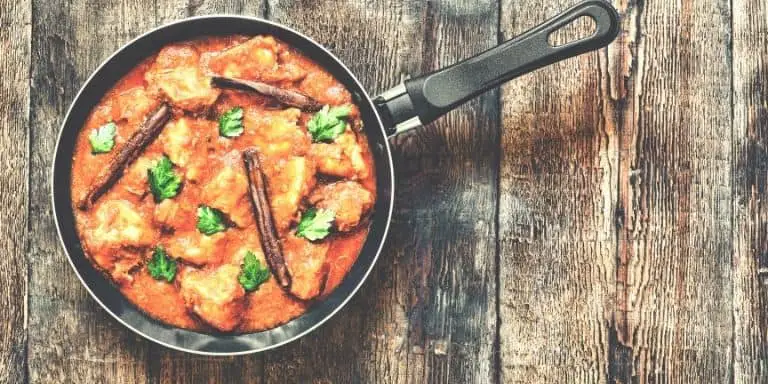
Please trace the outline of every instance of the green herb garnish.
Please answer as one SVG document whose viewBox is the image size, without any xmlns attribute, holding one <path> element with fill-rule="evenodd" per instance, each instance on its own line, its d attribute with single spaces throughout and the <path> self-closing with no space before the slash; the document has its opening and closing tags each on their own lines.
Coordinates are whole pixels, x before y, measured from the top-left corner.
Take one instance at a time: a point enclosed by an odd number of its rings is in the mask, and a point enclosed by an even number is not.
<svg viewBox="0 0 768 384">
<path fill-rule="evenodd" d="M 148 176 L 150 188 L 156 202 L 161 202 L 162 200 L 176 196 L 179 192 L 181 184 L 181 178 L 173 170 L 173 165 L 166 155 L 159 160 L 148 170 Z"/>
<path fill-rule="evenodd" d="M 347 106 L 335 107 L 331 108 L 327 105 L 317 112 L 307 124 L 307 128 L 311 135 L 314 142 L 328 142 L 332 141 L 346 130 L 347 124 L 345 118 L 349 116 L 351 109 Z"/>
<path fill-rule="evenodd" d="M 176 274 L 177 268 L 177 263 L 167 255 L 163 247 L 158 245 L 156 246 L 151 259 L 147 265 L 148 270 L 150 274 L 154 279 L 159 280 L 165 279 L 168 283 L 172 282 Z"/>
<path fill-rule="evenodd" d="M 256 290 L 260 285 L 268 280 L 270 273 L 267 267 L 263 265 L 253 252 L 247 251 L 242 265 L 241 266 L 241 272 L 238 276 L 238 280 L 242 287 L 248 292 Z"/>
<path fill-rule="evenodd" d="M 114 122 L 109 122 L 92 131 L 89 136 L 89 140 L 91 147 L 91 151 L 93 154 L 108 153 L 114 148 L 115 143 L 114 139 L 116 134 L 117 126 Z"/>
<path fill-rule="evenodd" d="M 203 205 L 201 205 L 197 211 L 197 229 L 202 233 L 209 236 L 222 231 L 226 230 L 226 225 L 224 224 L 223 215 L 219 210 Z"/>
<path fill-rule="evenodd" d="M 242 107 L 234 107 L 222 115 L 219 120 L 219 132 L 221 136 L 230 138 L 240 136 L 244 130 L 242 122 L 244 113 Z"/>
<path fill-rule="evenodd" d="M 330 234 L 330 229 L 335 216 L 335 212 L 328 210 L 310 208 L 302 214 L 301 218 L 296 231 L 297 236 L 306 238 L 311 241 L 321 240 Z"/>
</svg>

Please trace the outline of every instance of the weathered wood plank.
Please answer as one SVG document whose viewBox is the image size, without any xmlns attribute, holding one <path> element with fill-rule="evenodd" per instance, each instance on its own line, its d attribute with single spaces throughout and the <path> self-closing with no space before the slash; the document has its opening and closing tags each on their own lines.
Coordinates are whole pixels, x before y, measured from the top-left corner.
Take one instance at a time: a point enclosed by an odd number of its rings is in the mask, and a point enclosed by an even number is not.
<svg viewBox="0 0 768 384">
<path fill-rule="evenodd" d="M 632 361 L 614 381 L 667 382 L 728 382 L 732 377 L 732 321 L 731 220 L 731 69 L 729 53 L 731 13 L 728 0 L 686 0 L 677 2 L 623 2 L 634 19 L 628 49 L 613 76 L 624 76 L 628 79 L 614 79 L 614 93 L 623 98 L 617 108 L 620 137 L 619 218 L 619 245 L 618 306 L 614 330 L 626 356 Z"/>
<path fill-rule="evenodd" d="M 153 344 L 150 348 L 149 359 L 150 369 L 152 380 L 157 379 L 162 383 L 188 383 L 192 384 L 203 383 L 259 383 L 263 373 L 263 357 L 259 355 L 228 358 L 220 358 L 197 356 L 175 351 Z M 156 22 L 158 25 L 192 16 L 221 13 L 240 14 L 263 17 L 265 1 L 231 0 L 171 0 L 157 3 L 155 10 L 158 18 Z"/>
<path fill-rule="evenodd" d="M 169 350 L 153 344 L 150 354 L 150 369 L 149 376 L 153 382 L 166 383 L 186 383 L 193 384 L 204 383 L 217 384 L 221 383 L 232 384 L 241 383 L 254 384 L 262 382 L 263 370 L 263 358 L 259 355 L 232 357 L 214 357 L 196 356 L 181 352 Z"/>
<path fill-rule="evenodd" d="M 31 124 L 31 167 L 30 248 L 29 346 L 28 355 L 30 380 L 36 382 L 71 382 L 92 383 L 123 382 L 140 383 L 146 380 L 147 343 L 112 319 L 87 293 L 69 267 L 55 231 L 50 204 L 50 165 L 59 126 L 70 103 L 81 85 L 98 64 L 124 42 L 154 25 L 153 1 L 137 1 L 101 2 L 82 0 L 64 3 L 51 1 L 34 2 L 33 13 Z"/>
<path fill-rule="evenodd" d="M 408 185 L 397 201 L 413 200 L 415 204 L 401 215 L 408 217 L 415 213 L 413 238 L 415 242 L 417 275 L 409 277 L 415 288 L 410 297 L 425 295 L 411 311 L 411 341 L 418 341 L 422 336 L 425 355 L 424 378 L 430 382 L 453 383 L 490 383 L 498 380 L 497 287 L 498 264 L 497 231 L 499 162 L 500 150 L 499 91 L 494 90 L 473 101 L 417 134 L 416 140 L 408 145 L 401 142 L 395 153 L 401 161 L 412 163 L 395 177 L 403 177 L 400 186 Z M 423 72 L 438 69 L 497 45 L 499 33 L 499 3 L 491 0 L 462 0 L 427 3 Z M 404 253 L 412 252 L 411 247 L 405 247 Z M 414 267 L 404 265 L 410 272 Z"/>
<path fill-rule="evenodd" d="M 619 158 L 631 155 L 636 147 L 638 135 L 638 110 L 640 87 L 636 85 L 639 65 L 638 45 L 641 35 L 639 21 L 642 14 L 642 3 L 635 0 L 621 0 L 613 2 L 622 15 L 622 30 L 616 41 L 608 49 L 607 64 L 608 74 L 606 106 L 606 121 L 613 132 L 619 132 L 618 141 Z M 633 163 L 629 161 L 619 161 L 618 207 L 616 212 L 618 265 L 616 271 L 616 280 L 615 305 L 610 324 L 608 382 L 627 383 L 632 382 L 634 366 L 634 359 L 632 347 L 627 341 L 629 337 L 627 324 L 628 310 L 628 269 L 629 257 L 627 236 L 631 234 L 632 223 L 626 224 L 629 230 L 623 230 L 625 211 L 634 212 L 636 203 L 631 194 L 632 190 L 628 188 L 628 180 L 634 181 Z"/>
<path fill-rule="evenodd" d="M 622 29 L 616 41 L 608 47 L 607 65 L 608 75 L 606 85 L 606 122 L 612 132 L 622 133 L 618 138 L 619 158 L 631 154 L 637 144 L 638 112 L 640 89 L 636 84 L 639 64 L 638 46 L 641 34 L 639 22 L 643 7 L 641 1 L 633 0 L 614 0 L 614 5 L 622 15 Z M 636 202 L 627 187 L 627 180 L 633 180 L 632 162 L 620 160 L 618 169 L 619 181 L 616 220 L 618 248 L 618 257 L 616 271 L 616 287 L 614 307 L 609 332 L 608 381 L 614 383 L 628 383 L 632 381 L 634 366 L 634 358 L 631 345 L 627 342 L 628 337 L 627 318 L 628 311 L 627 300 L 628 267 L 630 253 L 626 249 L 628 244 L 627 237 L 632 231 L 622 230 L 625 211 L 633 212 Z"/>
<path fill-rule="evenodd" d="M 259 17 L 264 17 L 266 8 L 266 0 L 170 0 L 168 1 L 158 2 L 156 6 L 158 24 L 163 24 L 188 17 L 195 16 L 226 13 L 227 14 L 240 14 Z"/>
<path fill-rule="evenodd" d="M 29 72 L 31 32 L 31 1 L 1 0 L 0 6 L 0 53 L 0 137 L 0 162 L 3 168 L 0 178 L 0 204 L 3 208 L 3 218 L 0 227 L 0 275 L 0 383 L 20 383 L 26 380 L 27 304 L 28 289 L 26 249 L 28 242 L 29 142 L 29 102 L 30 93 L 28 80 Z"/>
<path fill-rule="evenodd" d="M 616 267 L 616 233 L 614 223 L 617 171 L 617 145 L 615 127 L 606 122 L 605 50 L 565 61 L 513 81 L 502 89 L 502 141 L 499 216 L 500 270 L 500 305 L 501 383 L 579 382 L 593 383 L 606 381 L 609 350 L 609 334 L 606 326 L 612 312 Z M 505 40 L 519 34 L 578 2 L 574 0 L 521 2 L 506 0 L 501 3 L 501 29 Z M 561 43 L 586 35 L 590 24 L 582 23 L 560 33 Z"/>
<path fill-rule="evenodd" d="M 768 197 L 768 61 L 768 4 L 759 0 L 734 0 L 733 5 L 733 60 L 734 86 L 733 156 L 734 193 L 732 205 L 734 221 L 733 234 L 734 249 L 733 258 L 734 277 L 733 290 L 734 351 L 733 366 L 735 383 L 768 383 L 768 270 L 768 207 L 765 203 Z"/>
<path fill-rule="evenodd" d="M 495 334 L 495 213 L 498 148 L 497 93 L 491 93 L 416 134 L 394 140 L 397 184 L 396 211 L 389 241 L 376 269 L 355 299 L 331 321 L 303 340 L 266 355 L 266 377 L 269 382 L 494 382 L 496 361 L 493 349 Z M 273 19 L 301 29 L 328 46 L 352 67 L 371 90 L 381 91 L 395 85 L 403 78 L 446 65 L 496 44 L 497 6 L 495 1 L 442 1 L 438 2 L 364 1 L 281 1 L 270 3 L 270 14 Z M 320 23 L 317 15 L 327 15 Z"/>
</svg>

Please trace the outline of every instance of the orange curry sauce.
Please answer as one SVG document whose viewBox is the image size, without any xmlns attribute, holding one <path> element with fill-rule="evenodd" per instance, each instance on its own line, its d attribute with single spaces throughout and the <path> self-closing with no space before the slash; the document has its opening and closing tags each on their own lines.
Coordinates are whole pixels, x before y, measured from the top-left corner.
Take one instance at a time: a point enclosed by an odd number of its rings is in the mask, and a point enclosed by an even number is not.
<svg viewBox="0 0 768 384">
<path fill-rule="evenodd" d="M 91 262 L 110 277 L 128 299 L 152 317 L 173 326 L 203 331 L 252 332 L 273 328 L 301 315 L 312 301 L 321 299 L 337 286 L 354 263 L 368 232 L 368 219 L 376 196 L 373 161 L 359 116 L 348 91 L 327 72 L 289 46 L 268 36 L 232 36 L 207 38 L 168 45 L 133 69 L 94 108 L 80 133 L 73 158 L 72 194 L 78 234 Z M 251 251 L 266 265 L 250 200 L 242 150 L 256 147 L 267 181 L 271 209 L 287 265 L 293 280 L 289 293 L 279 287 L 273 275 L 255 291 L 246 292 L 238 281 L 245 252 Z M 324 105 L 337 106 L 346 105 L 351 108 L 346 131 L 331 142 L 314 143 L 306 125 L 315 113 L 284 106 L 263 95 L 211 87 L 210 76 L 214 74 L 258 81 L 307 94 Z M 119 181 L 88 210 L 80 210 L 76 204 L 126 141 L 163 100 L 173 108 L 173 116 L 156 139 L 126 169 Z M 166 155 L 182 180 L 180 194 L 157 203 L 149 189 L 148 169 Z M 296 226 L 303 212 L 314 205 L 335 211 L 335 222 L 330 236 L 313 242 L 296 235 Z M 220 210 L 230 223 L 225 231 L 208 236 L 197 230 L 197 208 L 203 204 Z M 177 262 L 177 272 L 172 282 L 151 277 L 146 266 L 158 244 Z M 108 153 L 92 154 L 88 134 L 110 121 L 117 125 L 114 148 Z M 235 138 L 220 137 L 218 126 L 220 115 L 235 107 L 243 108 L 243 134 Z"/>
</svg>

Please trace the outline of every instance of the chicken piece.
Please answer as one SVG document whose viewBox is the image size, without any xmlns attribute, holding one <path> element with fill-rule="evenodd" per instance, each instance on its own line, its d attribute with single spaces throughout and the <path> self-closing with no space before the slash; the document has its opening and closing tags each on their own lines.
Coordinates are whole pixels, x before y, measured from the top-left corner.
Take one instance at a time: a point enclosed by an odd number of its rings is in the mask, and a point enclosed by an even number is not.
<svg viewBox="0 0 768 384">
<path fill-rule="evenodd" d="M 301 156 L 305 154 L 309 148 L 311 141 L 307 133 L 297 125 L 302 112 L 294 107 L 278 111 L 266 111 L 259 109 L 245 111 L 244 124 L 255 136 L 259 153 L 268 158 L 282 158 L 292 155 Z"/>
<path fill-rule="evenodd" d="M 121 249 L 119 250 L 108 249 L 101 252 L 97 252 L 92 254 L 93 261 L 102 269 L 108 273 L 119 284 L 124 284 L 132 282 L 133 278 L 129 272 L 141 264 L 142 258 L 140 253 Z"/>
<path fill-rule="evenodd" d="M 224 262 L 229 264 L 240 265 L 243 263 L 246 253 L 250 251 L 260 260 L 263 265 L 267 265 L 265 257 L 262 248 L 260 238 L 258 231 L 253 228 L 248 228 L 243 230 L 233 229 L 228 230 L 233 232 L 232 237 L 238 240 L 229 242 L 223 252 L 227 258 Z"/>
<path fill-rule="evenodd" d="M 270 36 L 257 36 L 249 40 L 225 50 L 222 52 L 211 57 L 208 63 L 211 70 L 218 74 L 228 77 L 240 78 L 254 80 L 282 80 L 277 76 L 279 47 L 276 40 Z"/>
<path fill-rule="evenodd" d="M 217 233 L 209 236 L 200 233 L 195 230 L 174 236 L 167 244 L 167 252 L 175 258 L 179 258 L 189 263 L 200 266 L 210 264 L 217 264 L 221 262 L 222 252 L 218 251 L 227 244 L 226 233 Z"/>
<path fill-rule="evenodd" d="M 374 195 L 357 182 L 351 181 L 342 181 L 323 186 L 314 190 L 307 200 L 317 208 L 329 210 L 335 212 L 335 224 L 337 229 L 343 232 L 347 232 L 353 229 L 359 224 L 361 219 L 370 211 L 374 203 Z"/>
<path fill-rule="evenodd" d="M 330 244 L 326 242 L 314 243 L 302 238 L 297 237 L 293 235 L 288 235 L 283 242 L 283 250 L 286 263 L 292 279 L 290 290 L 291 294 L 302 300 L 310 300 L 320 295 L 324 288 L 329 270 L 329 266 L 326 262 L 326 257 Z"/>
<path fill-rule="evenodd" d="M 163 151 L 174 164 L 183 167 L 187 165 L 191 156 L 195 142 L 196 136 L 192 134 L 192 131 L 190 127 L 191 123 L 189 118 L 183 117 L 168 124 L 160 135 L 158 140 L 162 145 Z"/>
<path fill-rule="evenodd" d="M 188 312 L 184 301 L 178 289 L 175 284 L 170 284 L 164 280 L 157 280 L 152 277 L 146 268 L 141 268 L 135 275 L 132 283 L 121 286 L 121 291 L 129 300 L 148 312 L 154 317 L 164 322 L 177 327 L 194 329 L 198 327 L 198 322 L 193 318 L 192 314 Z"/>
<path fill-rule="evenodd" d="M 201 151 L 210 151 L 210 149 L 202 148 L 200 153 L 190 158 L 184 170 L 184 178 L 185 182 L 188 181 L 192 184 L 198 184 L 205 178 L 206 174 L 205 170 L 211 165 L 211 159 L 207 153 Z"/>
<path fill-rule="evenodd" d="M 309 157 L 313 160 L 317 167 L 317 171 L 322 174 L 351 179 L 357 178 L 355 171 L 348 157 L 345 155 L 342 147 L 336 144 L 326 143 L 313 143 L 309 152 Z"/>
<path fill-rule="evenodd" d="M 136 253 L 131 253 L 125 252 L 120 255 L 115 262 L 111 273 L 110 274 L 115 281 L 119 284 L 128 284 L 133 282 L 133 276 L 129 273 L 141 265 L 142 258 Z"/>
<path fill-rule="evenodd" d="M 334 143 L 313 143 L 310 149 L 309 155 L 317 166 L 318 172 L 323 174 L 350 179 L 364 179 L 370 176 L 370 168 L 363 155 L 363 147 L 357 142 L 355 133 L 348 130 L 337 138 Z"/>
<path fill-rule="evenodd" d="M 308 74 L 308 70 L 312 70 L 314 65 L 316 68 L 316 64 L 310 62 L 292 49 L 284 49 L 278 54 L 279 72 L 276 74 L 279 80 L 284 81 L 297 82 L 305 78 Z"/>
<path fill-rule="evenodd" d="M 85 126 L 88 131 L 99 127 L 111 121 L 114 121 L 113 115 L 114 107 L 113 109 L 114 99 L 108 98 L 94 108 L 87 120 Z M 117 135 L 120 136 L 122 130 L 118 125 L 118 130 Z"/>
<path fill-rule="evenodd" d="M 283 233 L 288 230 L 291 224 L 298 219 L 298 212 L 301 201 L 312 189 L 316 182 L 314 165 L 304 157 L 292 157 L 286 162 L 282 168 L 268 179 L 269 192 L 270 196 L 270 204 L 274 220 L 278 233 Z"/>
<path fill-rule="evenodd" d="M 224 166 L 224 168 L 205 185 L 202 190 L 201 198 L 204 203 L 209 206 L 218 209 L 226 214 L 233 223 L 242 228 L 250 224 L 253 220 L 253 216 L 248 198 L 248 181 L 244 171 L 233 166 Z"/>
<path fill-rule="evenodd" d="M 335 144 L 341 146 L 345 155 L 349 160 L 359 179 L 366 179 L 370 174 L 369 164 L 368 166 L 363 155 L 363 146 L 357 141 L 358 137 L 354 132 L 349 129 L 344 133 L 335 139 Z"/>
<path fill-rule="evenodd" d="M 142 196 L 149 192 L 148 177 L 148 171 L 158 159 L 157 157 L 144 156 L 137 159 L 134 163 L 130 165 L 118 184 L 124 188 L 129 192 L 137 196 Z"/>
<path fill-rule="evenodd" d="M 306 311 L 309 304 L 295 298 L 283 290 L 274 278 L 270 278 L 256 290 L 246 295 L 247 306 L 243 316 L 242 328 L 254 331 L 267 330 L 278 326 L 290 320 L 299 316 Z"/>
<path fill-rule="evenodd" d="M 166 199 L 155 205 L 153 219 L 155 224 L 163 227 L 172 229 L 176 231 L 183 230 L 190 230 L 195 228 L 197 207 L 192 203 L 186 200 Z"/>
<path fill-rule="evenodd" d="M 166 95 L 174 105 L 189 111 L 198 112 L 213 104 L 220 94 L 220 90 L 211 85 L 210 78 L 204 74 L 199 64 L 200 58 L 198 53 L 192 46 L 184 44 L 177 44 L 165 47 L 158 54 L 151 68 L 146 72 L 145 77 L 146 82 Z"/>
<path fill-rule="evenodd" d="M 214 269 L 200 270 L 185 268 L 180 277 L 180 290 L 187 307 L 204 321 L 215 328 L 222 331 L 230 331 L 236 328 L 242 320 L 242 313 L 244 306 L 244 300 L 245 292 L 238 282 L 239 267 L 232 265 L 223 265 Z"/>
<path fill-rule="evenodd" d="M 149 223 L 134 207 L 130 202 L 123 200 L 108 200 L 99 206 L 94 216 L 95 227 L 84 231 L 87 245 L 91 252 L 96 253 L 106 249 L 112 249 L 124 247 L 147 247 L 153 244 L 156 236 Z"/>
<path fill-rule="evenodd" d="M 157 107 L 159 101 L 142 87 L 134 87 L 117 94 L 112 105 L 112 120 L 115 121 L 125 119 L 133 123 L 142 123 L 148 114 Z M 121 136 L 130 137 L 130 133 L 124 132 Z"/>
<path fill-rule="evenodd" d="M 317 68 L 309 72 L 299 85 L 298 90 L 313 98 L 322 104 L 333 105 L 337 105 L 346 104 L 351 102 L 351 95 L 348 90 L 331 75 L 320 68 Z"/>
<path fill-rule="evenodd" d="M 118 124 L 119 128 L 117 132 L 118 142 L 123 141 L 130 137 L 141 125 L 149 113 L 157 107 L 159 100 L 151 96 L 143 87 L 139 86 L 128 89 L 116 94 L 112 93 L 101 103 L 95 108 L 88 121 L 87 126 L 95 128 L 110 122 L 114 122 Z"/>
</svg>

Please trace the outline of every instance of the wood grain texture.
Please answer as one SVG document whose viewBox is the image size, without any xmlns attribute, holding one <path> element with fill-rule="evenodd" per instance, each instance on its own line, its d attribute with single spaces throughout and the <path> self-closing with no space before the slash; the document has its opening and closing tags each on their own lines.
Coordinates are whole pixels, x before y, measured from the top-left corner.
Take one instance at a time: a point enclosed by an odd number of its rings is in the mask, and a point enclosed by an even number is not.
<svg viewBox="0 0 768 384">
<path fill-rule="evenodd" d="M 768 4 L 758 0 L 734 0 L 733 5 L 733 99 L 734 112 L 732 149 L 733 153 L 733 238 L 733 317 L 734 325 L 733 374 L 736 383 L 768 383 L 768 207 L 766 203 L 768 192 Z"/>
<path fill-rule="evenodd" d="M 86 292 L 69 266 L 56 234 L 50 204 L 50 169 L 56 137 L 65 114 L 78 89 L 98 64 L 122 44 L 155 24 L 153 1 L 139 1 L 101 2 L 82 0 L 70 2 L 45 1 L 33 3 L 33 34 L 31 68 L 31 141 L 30 182 L 34 187 L 30 189 L 30 249 L 28 253 L 30 272 L 28 359 L 30 381 L 50 383 L 76 382 L 85 383 L 131 382 L 138 383 L 147 381 L 147 351 L 148 343 L 112 319 Z"/>
<path fill-rule="evenodd" d="M 397 138 L 393 143 L 397 184 L 400 191 L 396 197 L 397 218 L 407 232 L 404 237 L 393 237 L 392 246 L 405 257 L 399 261 L 396 274 L 409 277 L 409 291 L 397 301 L 408 303 L 409 330 L 407 348 L 413 354 L 409 359 L 423 374 L 416 371 L 408 378 L 415 382 L 490 383 L 497 379 L 498 361 L 496 292 L 498 267 L 496 243 L 497 226 L 499 141 L 499 93 L 494 89 L 408 137 Z M 498 44 L 498 3 L 488 0 L 426 2 L 424 18 L 425 22 L 421 74 L 445 67 Z M 423 352 L 423 367 L 418 364 L 419 352 Z"/>
<path fill-rule="evenodd" d="M 452 63 L 525 31 L 579 0 L 343 0 L 0 1 L 0 164 L 4 165 L 0 196 L 3 211 L 1 247 L 0 271 L 0 382 L 325 383 L 466 383 L 641 383 L 768 382 L 768 100 L 768 5 L 762 0 L 611 0 L 622 13 L 622 33 L 611 47 L 527 75 L 474 101 L 432 125 L 392 140 L 397 176 L 395 213 L 388 243 L 368 281 L 347 306 L 325 325 L 297 342 L 260 355 L 226 358 L 192 356 L 150 344 L 116 322 L 90 298 L 70 269 L 55 233 L 49 197 L 50 164 L 60 123 L 77 90 L 96 66 L 122 43 L 155 26 L 189 16 L 217 13 L 236 13 L 266 17 L 306 32 L 344 60 L 374 95 L 408 78 Z M 562 42 L 586 30 L 582 26 L 557 35 Z"/>
<path fill-rule="evenodd" d="M 634 212 L 638 203 L 632 194 L 629 184 L 637 181 L 633 162 L 624 160 L 634 154 L 638 137 L 638 120 L 641 89 L 637 86 L 638 68 L 642 63 L 642 58 L 638 53 L 638 47 L 641 34 L 639 19 L 642 13 L 642 1 L 630 0 L 622 0 L 613 2 L 623 16 L 621 31 L 615 43 L 608 47 L 607 64 L 606 121 L 611 130 L 617 134 L 619 156 L 618 173 L 619 177 L 618 184 L 616 219 L 617 241 L 617 255 L 615 305 L 610 324 L 608 381 L 616 383 L 628 383 L 633 381 L 634 359 L 628 324 L 631 308 L 628 304 L 629 292 L 629 262 L 632 254 L 629 249 L 629 236 L 634 232 L 633 222 L 625 223 L 626 212 Z"/>
<path fill-rule="evenodd" d="M 165 24 L 170 22 L 188 17 L 215 14 L 240 14 L 250 16 L 265 17 L 266 0 L 165 0 L 167 1 L 157 2 L 155 7 L 157 18 L 157 24 Z"/>
<path fill-rule="evenodd" d="M 495 332 L 495 232 L 494 223 L 498 136 L 496 94 L 492 93 L 448 116 L 435 125 L 393 141 L 397 186 L 395 214 L 389 240 L 376 268 L 363 288 L 347 307 L 320 329 L 298 342 L 266 355 L 266 378 L 268 382 L 470 382 L 487 383 L 493 381 L 495 372 L 494 344 Z M 269 4 L 270 18 L 302 30 L 328 47 L 345 61 L 371 91 L 381 91 L 395 85 L 402 79 L 449 64 L 496 44 L 496 6 L 494 2 L 454 1 L 422 2 L 383 1 L 369 2 L 282 1 Z M 335 16 L 318 23 L 317 14 Z"/>
<path fill-rule="evenodd" d="M 617 173 L 616 139 L 613 127 L 604 122 L 604 52 L 595 52 L 562 62 L 517 79 L 502 88 L 502 138 L 499 229 L 500 259 L 501 383 L 571 382 L 588 383 L 603 382 L 607 376 L 609 336 L 606 325 L 610 317 L 615 285 L 616 257 L 614 219 L 615 188 Z M 577 1 L 502 1 L 501 30 L 505 38 L 511 38 L 555 15 Z M 558 35 L 570 41 L 587 33 L 585 24 L 580 28 L 571 28 Z"/>
<path fill-rule="evenodd" d="M 728 1 L 689 0 L 678 2 L 623 2 L 630 19 L 627 38 L 616 69 L 612 73 L 614 80 L 614 94 L 624 99 L 617 107 L 620 148 L 619 207 L 619 239 L 618 310 L 614 327 L 618 340 L 631 360 L 614 380 L 618 382 L 727 382 L 732 379 L 733 321 L 732 317 L 731 224 L 731 115 L 730 10 Z"/>
<path fill-rule="evenodd" d="M 263 375 L 263 355 L 258 355 L 231 357 L 214 357 L 196 356 L 153 345 L 150 352 L 150 370 L 147 377 L 153 382 L 166 383 L 188 383 L 193 384 L 204 383 L 217 384 L 221 383 L 228 384 L 246 383 L 250 384 L 261 383 Z"/>
<path fill-rule="evenodd" d="M 28 244 L 28 205 L 29 179 L 28 175 L 29 151 L 29 101 L 30 93 L 28 84 L 31 36 L 31 1 L 0 0 L 0 58 L 0 136 L 0 163 L 2 170 L 0 177 L 0 204 L 3 208 L 3 218 L 0 224 L 0 319 L 0 383 L 22 383 L 26 378 L 27 298 L 28 294 L 26 248 Z"/>
</svg>

